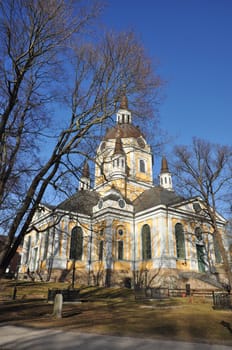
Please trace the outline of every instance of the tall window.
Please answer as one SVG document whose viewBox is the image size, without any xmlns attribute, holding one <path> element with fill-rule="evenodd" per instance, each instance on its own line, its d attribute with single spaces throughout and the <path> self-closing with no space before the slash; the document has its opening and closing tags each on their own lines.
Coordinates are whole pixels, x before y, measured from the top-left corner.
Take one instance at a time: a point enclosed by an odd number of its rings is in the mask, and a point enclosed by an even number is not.
<svg viewBox="0 0 232 350">
<path fill-rule="evenodd" d="M 185 245 L 185 240 L 184 235 L 183 228 L 182 224 L 178 223 L 175 226 L 175 232 L 176 246 L 177 258 L 180 259 L 184 259 L 186 258 Z"/>
<path fill-rule="evenodd" d="M 149 225 L 145 224 L 142 229 L 142 259 L 145 260 L 151 259 L 151 238 L 150 229 Z"/>
<path fill-rule="evenodd" d="M 39 232 L 36 232 L 36 244 L 38 242 L 39 238 Z"/>
<path fill-rule="evenodd" d="M 61 236 L 60 238 L 60 233 L 56 232 L 54 232 L 55 236 L 54 234 L 54 254 L 55 256 L 59 256 L 60 252 L 61 242 L 60 240 Z M 55 231 L 55 226 L 54 229 Z"/>
<path fill-rule="evenodd" d="M 198 270 L 201 272 L 205 272 L 205 249 L 204 245 L 201 245 L 197 244 L 196 247 L 197 252 L 198 266 Z"/>
<path fill-rule="evenodd" d="M 216 263 L 221 263 L 222 260 L 220 252 L 219 245 L 218 241 L 214 233 L 213 235 L 213 242 L 214 246 L 215 260 Z"/>
<path fill-rule="evenodd" d="M 27 241 L 26 248 L 26 254 L 25 263 L 27 264 L 29 262 L 29 258 L 31 247 L 31 236 L 29 236 Z"/>
<path fill-rule="evenodd" d="M 145 173 L 145 161 L 141 159 L 139 163 L 140 167 L 139 165 L 140 169 L 140 173 L 141 172 Z"/>
<path fill-rule="evenodd" d="M 83 250 L 83 235 L 82 228 L 78 226 L 75 226 L 72 230 L 71 234 L 70 253 L 70 259 L 79 260 L 83 259 L 82 258 Z"/>
<path fill-rule="evenodd" d="M 44 247 L 43 260 L 47 259 L 48 250 L 49 238 L 49 230 L 47 230 L 45 234 L 44 241 Z"/>
<path fill-rule="evenodd" d="M 121 240 L 122 241 L 118 241 L 118 260 L 123 260 L 123 241 Z"/>
<path fill-rule="evenodd" d="M 37 247 L 33 248 L 32 258 L 33 256 L 32 264 L 31 269 L 32 267 L 32 271 L 36 271 L 37 269 L 37 265 L 38 261 L 37 263 L 38 255 L 38 247 Z"/>
<path fill-rule="evenodd" d="M 104 242 L 105 241 L 101 240 L 99 241 L 98 256 L 99 261 L 102 261 L 103 259 L 103 254 Z"/>
</svg>

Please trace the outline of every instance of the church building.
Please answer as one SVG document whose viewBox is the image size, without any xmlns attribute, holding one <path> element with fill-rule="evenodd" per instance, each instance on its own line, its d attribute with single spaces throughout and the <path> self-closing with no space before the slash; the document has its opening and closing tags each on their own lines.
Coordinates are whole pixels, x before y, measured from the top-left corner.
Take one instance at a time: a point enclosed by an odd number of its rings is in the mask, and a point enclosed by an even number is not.
<svg viewBox="0 0 232 350">
<path fill-rule="evenodd" d="M 106 286 L 132 286 L 136 285 L 177 288 L 189 283 L 194 287 L 205 287 L 208 282 L 213 283 L 222 272 L 221 257 L 210 226 L 203 215 L 204 203 L 200 197 L 184 198 L 175 192 L 167 160 L 164 156 L 160 166 L 159 185 L 153 184 L 153 157 L 151 148 L 141 130 L 133 125 L 131 112 L 128 106 L 128 98 L 124 95 L 117 113 L 115 126 L 107 130 L 96 151 L 95 182 L 91 189 L 90 174 L 88 163 L 84 165 L 78 191 L 71 197 L 56 206 L 41 204 L 32 223 L 33 230 L 25 236 L 22 255 L 20 273 L 25 274 L 29 271 L 44 280 L 70 281 L 74 278 L 76 284 L 84 284 Z M 217 219 L 224 244 L 228 246 L 224 235 L 226 220 L 219 213 Z"/>
</svg>

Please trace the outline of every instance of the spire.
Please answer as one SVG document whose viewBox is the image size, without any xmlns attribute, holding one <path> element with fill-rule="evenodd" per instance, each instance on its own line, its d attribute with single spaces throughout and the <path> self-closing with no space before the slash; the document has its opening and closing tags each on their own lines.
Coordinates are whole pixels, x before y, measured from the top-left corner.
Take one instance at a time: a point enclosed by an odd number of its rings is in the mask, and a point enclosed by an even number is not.
<svg viewBox="0 0 232 350">
<path fill-rule="evenodd" d="M 79 190 L 86 190 L 90 189 L 90 175 L 89 166 L 87 162 L 86 160 L 83 166 L 82 173 L 82 175 L 79 182 Z"/>
<path fill-rule="evenodd" d="M 112 155 L 112 170 L 111 174 L 112 178 L 125 178 L 126 174 L 126 156 L 125 152 L 123 148 L 123 145 L 120 133 L 120 127 L 118 126 L 115 143 L 115 146 L 114 151 Z"/>
<path fill-rule="evenodd" d="M 121 98 L 121 100 L 119 110 L 117 114 L 117 123 L 120 124 L 131 124 L 132 120 L 131 119 L 131 113 L 128 109 L 128 100 L 126 95 L 124 91 Z"/>
<path fill-rule="evenodd" d="M 164 173 L 169 172 L 168 164 L 167 160 L 163 155 L 161 163 L 161 173 Z"/>
<path fill-rule="evenodd" d="M 128 101 L 127 97 L 125 93 L 124 92 L 121 99 L 120 108 L 121 109 L 128 110 Z"/>
<path fill-rule="evenodd" d="M 160 180 L 160 186 L 168 190 L 173 190 L 172 185 L 172 177 L 168 167 L 168 163 L 166 158 L 163 156 L 162 158 L 161 165 Z"/>
<path fill-rule="evenodd" d="M 89 166 L 87 161 L 85 161 L 82 172 L 82 177 L 84 177 L 89 178 L 90 176 Z"/>
<path fill-rule="evenodd" d="M 120 135 L 120 130 L 118 129 L 116 136 L 115 146 L 113 155 L 125 155 L 125 153 L 123 147 L 122 141 Z"/>
</svg>

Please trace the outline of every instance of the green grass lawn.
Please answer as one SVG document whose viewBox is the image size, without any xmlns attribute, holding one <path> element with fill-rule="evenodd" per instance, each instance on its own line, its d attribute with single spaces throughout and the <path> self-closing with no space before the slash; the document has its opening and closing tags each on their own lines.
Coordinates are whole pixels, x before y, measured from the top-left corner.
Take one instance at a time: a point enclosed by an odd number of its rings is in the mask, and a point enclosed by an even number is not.
<svg viewBox="0 0 232 350">
<path fill-rule="evenodd" d="M 68 288 L 65 284 L 35 283 L 22 281 L 18 282 L 16 300 L 12 301 L 12 292 L 14 285 L 14 281 L 1 281 L 0 288 L 0 323 L 7 322 L 14 324 L 35 327 L 57 328 L 72 331 L 95 332 L 93 333 L 154 338 L 162 338 L 172 340 L 195 341 L 232 345 L 232 311 L 212 310 L 212 300 L 196 297 L 192 299 L 186 298 L 174 298 L 162 300 L 146 301 L 136 301 L 132 290 L 114 288 L 110 289 L 98 288 L 81 288 L 81 298 L 87 302 L 79 303 L 63 303 L 63 319 L 55 319 L 51 316 L 53 309 L 53 305 L 46 302 L 48 288 Z"/>
</svg>

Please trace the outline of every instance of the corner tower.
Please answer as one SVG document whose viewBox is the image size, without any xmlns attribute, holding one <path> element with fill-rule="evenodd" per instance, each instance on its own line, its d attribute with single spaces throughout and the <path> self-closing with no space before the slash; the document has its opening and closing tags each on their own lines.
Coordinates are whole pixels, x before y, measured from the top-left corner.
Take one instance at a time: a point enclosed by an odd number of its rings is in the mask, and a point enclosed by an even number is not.
<svg viewBox="0 0 232 350">
<path fill-rule="evenodd" d="M 95 189 L 102 195 L 113 187 L 119 190 L 126 199 L 133 200 L 145 190 L 153 186 L 152 159 L 152 154 L 151 149 L 140 129 L 132 124 L 132 114 L 128 107 L 128 101 L 126 95 L 124 94 L 121 99 L 119 109 L 116 115 L 116 125 L 109 129 L 105 135 L 97 150 L 95 174 Z"/>
<path fill-rule="evenodd" d="M 89 190 L 90 188 L 90 175 L 89 166 L 87 162 L 88 161 L 85 161 L 82 171 L 82 175 L 79 182 L 79 190 Z"/>
<path fill-rule="evenodd" d="M 162 157 L 161 165 L 160 180 L 160 186 L 168 190 L 173 190 L 172 181 L 172 177 L 168 167 L 168 163 L 166 158 L 164 157 Z"/>
</svg>

